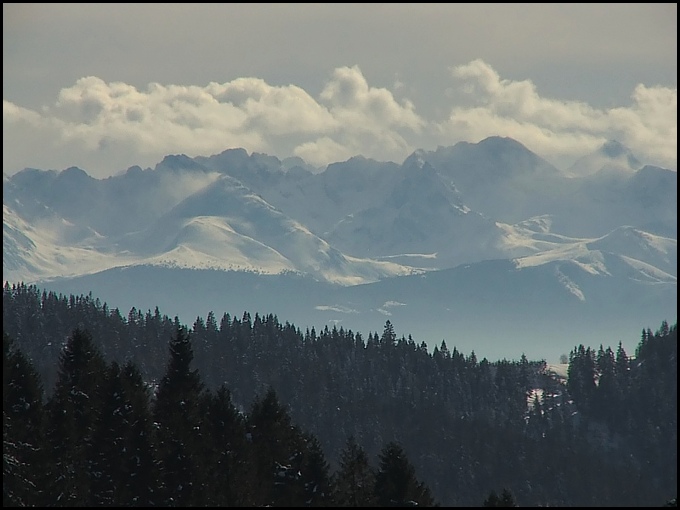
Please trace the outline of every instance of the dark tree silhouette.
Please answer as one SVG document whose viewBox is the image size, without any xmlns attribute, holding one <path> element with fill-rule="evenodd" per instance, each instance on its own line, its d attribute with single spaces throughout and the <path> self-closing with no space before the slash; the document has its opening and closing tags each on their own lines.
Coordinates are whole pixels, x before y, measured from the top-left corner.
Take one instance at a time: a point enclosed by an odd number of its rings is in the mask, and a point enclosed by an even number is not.
<svg viewBox="0 0 680 510">
<path fill-rule="evenodd" d="M 170 358 L 166 373 L 159 385 L 153 411 L 157 450 L 160 463 L 161 488 L 163 496 L 163 504 L 171 506 L 199 505 L 206 494 L 201 487 L 203 471 L 197 457 L 201 447 L 201 428 L 200 405 L 202 394 L 204 388 L 197 369 L 192 369 L 193 352 L 189 335 L 185 329 L 178 326 L 174 337 L 169 344 Z"/>
<path fill-rule="evenodd" d="M 483 504 L 484 507 L 516 507 L 517 505 L 513 495 L 508 489 L 504 489 L 499 497 L 493 489 Z"/>
<path fill-rule="evenodd" d="M 379 506 L 390 507 L 425 506 L 434 506 L 435 502 L 430 493 L 429 489 L 415 478 L 415 469 L 408 459 L 401 445 L 395 442 L 389 442 L 382 450 L 379 456 L 380 465 L 376 475 L 375 492 Z"/>
<path fill-rule="evenodd" d="M 46 494 L 47 500 L 63 505 L 83 506 L 91 504 L 91 496 L 88 454 L 96 421 L 101 409 L 101 389 L 106 379 L 106 364 L 99 350 L 95 345 L 89 332 L 77 328 L 69 338 L 59 358 L 59 373 L 54 393 L 47 403 L 48 424 L 47 429 L 47 437 L 53 461 L 46 466 L 47 477 Z"/>
<path fill-rule="evenodd" d="M 374 494 L 375 474 L 369 463 L 368 457 L 362 446 L 357 443 L 354 437 L 350 435 L 341 454 L 340 467 L 335 476 L 336 496 L 338 505 L 345 507 L 362 507 L 377 506 L 377 501 Z"/>
<path fill-rule="evenodd" d="M 40 471 L 35 470 L 34 466 L 43 465 L 47 462 L 45 445 L 43 411 L 43 391 L 40 377 L 30 361 L 21 350 L 15 349 L 12 339 L 3 331 L 3 506 L 38 506 L 42 504 L 40 497 L 44 483 Z"/>
</svg>

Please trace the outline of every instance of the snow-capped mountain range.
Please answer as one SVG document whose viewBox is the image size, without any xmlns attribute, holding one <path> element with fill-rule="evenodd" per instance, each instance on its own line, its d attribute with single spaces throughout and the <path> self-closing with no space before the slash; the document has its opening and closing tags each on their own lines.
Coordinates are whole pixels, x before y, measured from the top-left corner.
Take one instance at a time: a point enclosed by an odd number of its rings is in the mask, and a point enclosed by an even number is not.
<svg viewBox="0 0 680 510">
<path fill-rule="evenodd" d="M 170 280 L 223 281 L 231 293 L 206 301 L 213 292 L 194 285 L 191 292 L 205 295 L 207 299 L 184 296 L 165 303 L 167 313 L 189 322 L 198 314 L 260 310 L 275 313 L 301 327 L 337 323 L 358 331 L 379 330 L 386 317 L 431 344 L 449 336 L 450 343 L 464 345 L 446 331 L 473 332 L 472 321 L 497 320 L 504 328 L 531 329 L 533 324 L 571 323 L 603 330 L 650 327 L 675 318 L 677 303 L 677 172 L 641 164 L 624 145 L 611 141 L 562 172 L 511 138 L 490 137 L 477 143 L 461 143 L 431 151 L 417 150 L 401 164 L 374 161 L 359 156 L 316 170 L 297 157 L 284 160 L 235 148 L 209 157 L 166 156 L 154 169 L 133 167 L 121 174 L 98 181 L 74 166 L 63 171 L 26 169 L 3 179 L 3 280 L 35 283 L 57 291 L 94 294 L 114 306 L 152 307 L 165 301 Z M 140 286 L 120 286 L 132 272 Z M 529 350 L 520 343 L 508 356 Z M 560 353 L 571 347 L 562 343 Z"/>
</svg>

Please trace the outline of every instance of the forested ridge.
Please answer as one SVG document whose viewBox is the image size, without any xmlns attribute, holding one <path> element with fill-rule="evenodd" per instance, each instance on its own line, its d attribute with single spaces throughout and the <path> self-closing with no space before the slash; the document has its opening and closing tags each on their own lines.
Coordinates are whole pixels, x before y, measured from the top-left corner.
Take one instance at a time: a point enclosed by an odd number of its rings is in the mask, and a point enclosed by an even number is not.
<svg viewBox="0 0 680 510">
<path fill-rule="evenodd" d="M 443 341 L 429 353 L 425 342 L 397 336 L 389 320 L 381 332 L 358 333 L 341 327 L 302 330 L 272 314 L 208 315 L 187 327 L 156 310 L 131 310 L 125 315 L 90 296 L 64 296 L 22 284 L 5 285 L 3 295 L 3 492 L 5 505 L 236 505 L 369 506 L 412 505 L 479 506 L 515 502 L 522 506 L 660 506 L 677 495 L 677 326 L 663 321 L 656 331 L 644 327 L 635 353 L 626 353 L 618 339 L 605 339 L 593 348 L 574 340 L 566 384 L 549 372 L 543 360 L 489 360 L 460 352 Z M 454 330 L 448 344 L 456 343 Z"/>
</svg>

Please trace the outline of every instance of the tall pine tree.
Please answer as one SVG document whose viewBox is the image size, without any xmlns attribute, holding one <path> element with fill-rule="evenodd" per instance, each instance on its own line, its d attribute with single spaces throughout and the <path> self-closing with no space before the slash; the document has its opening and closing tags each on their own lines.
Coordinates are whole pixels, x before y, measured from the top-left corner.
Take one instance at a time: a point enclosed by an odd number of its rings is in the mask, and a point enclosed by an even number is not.
<svg viewBox="0 0 680 510">
<path fill-rule="evenodd" d="M 375 471 L 370 467 L 368 456 L 362 446 L 357 443 L 354 437 L 350 436 L 347 440 L 345 446 L 341 452 L 340 467 L 334 476 L 337 505 L 345 507 L 364 507 L 377 506 L 377 501 L 374 494 L 375 482 Z"/>
<path fill-rule="evenodd" d="M 13 342 L 8 335 L 3 332 L 3 506 L 41 506 L 43 502 L 40 497 L 44 486 L 42 471 L 33 468 L 47 462 L 44 440 L 43 391 L 41 380 L 31 361 L 26 357 L 22 351 L 14 348 Z"/>
<path fill-rule="evenodd" d="M 415 477 L 415 469 L 408 459 L 403 449 L 399 443 L 393 441 L 386 444 L 381 451 L 379 457 L 380 461 L 375 483 L 375 493 L 379 506 L 389 507 L 420 506 L 435 506 L 435 502 L 428 488 Z"/>
<path fill-rule="evenodd" d="M 162 495 L 160 504 L 168 506 L 188 506 L 201 505 L 206 494 L 202 489 L 203 471 L 197 457 L 201 449 L 202 439 L 200 409 L 203 387 L 198 370 L 191 368 L 193 352 L 189 335 L 186 329 L 177 324 L 176 334 L 169 344 L 170 357 L 165 375 L 160 382 L 157 393 L 153 412 L 159 463 Z"/>
<path fill-rule="evenodd" d="M 82 506 L 90 504 L 89 469 L 88 449 L 90 445 L 95 424 L 101 405 L 100 390 L 105 381 L 106 364 L 101 353 L 95 345 L 89 332 L 81 329 L 75 329 L 69 338 L 60 356 L 58 377 L 54 393 L 47 403 L 48 424 L 47 435 L 52 461 L 47 467 L 48 478 L 46 488 L 47 501 L 53 504 L 68 506 Z"/>
</svg>

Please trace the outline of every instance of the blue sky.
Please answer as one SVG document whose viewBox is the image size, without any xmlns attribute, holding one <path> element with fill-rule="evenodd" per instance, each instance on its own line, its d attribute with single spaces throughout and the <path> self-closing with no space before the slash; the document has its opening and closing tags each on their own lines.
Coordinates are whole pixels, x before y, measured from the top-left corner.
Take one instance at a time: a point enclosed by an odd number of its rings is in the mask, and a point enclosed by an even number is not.
<svg viewBox="0 0 680 510">
<path fill-rule="evenodd" d="M 117 173 L 132 165 L 152 166 L 166 154 L 210 155 L 235 146 L 282 157 L 299 156 L 318 167 L 356 155 L 400 162 L 416 148 L 432 149 L 462 141 L 476 142 L 490 135 L 511 136 L 561 168 L 613 138 L 629 146 L 642 162 L 677 169 L 677 4 L 285 4 L 3 4 L 3 173 L 10 175 L 26 167 L 63 169 L 74 164 L 99 177 Z"/>
</svg>

